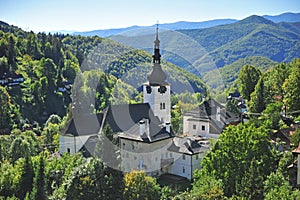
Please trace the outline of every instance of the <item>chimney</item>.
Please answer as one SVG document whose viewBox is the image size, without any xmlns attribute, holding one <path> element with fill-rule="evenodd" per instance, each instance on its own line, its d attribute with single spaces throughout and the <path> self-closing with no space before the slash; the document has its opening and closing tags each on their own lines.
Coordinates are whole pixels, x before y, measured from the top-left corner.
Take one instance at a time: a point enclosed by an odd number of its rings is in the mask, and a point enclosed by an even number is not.
<svg viewBox="0 0 300 200">
<path fill-rule="evenodd" d="M 140 132 L 140 137 L 142 137 L 144 135 L 146 127 L 145 126 L 145 121 L 144 120 L 140 120 L 139 122 Z"/>
<path fill-rule="evenodd" d="M 216 112 L 216 119 L 217 121 L 221 121 L 221 111 L 220 107 L 217 107 Z"/>
<path fill-rule="evenodd" d="M 168 122 L 165 124 L 166 128 L 166 132 L 170 133 L 170 122 Z"/>
</svg>

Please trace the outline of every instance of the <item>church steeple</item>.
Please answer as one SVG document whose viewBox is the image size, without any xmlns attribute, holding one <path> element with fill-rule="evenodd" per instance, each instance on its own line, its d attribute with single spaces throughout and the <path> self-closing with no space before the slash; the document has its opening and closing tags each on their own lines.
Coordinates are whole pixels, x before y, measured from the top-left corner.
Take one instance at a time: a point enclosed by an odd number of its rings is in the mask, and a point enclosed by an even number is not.
<svg viewBox="0 0 300 200">
<path fill-rule="evenodd" d="M 161 59 L 160 50 L 160 42 L 158 38 L 158 25 L 157 23 L 156 32 L 156 38 L 154 42 L 154 55 L 152 56 L 153 58 L 153 66 L 151 71 L 147 74 L 147 78 L 149 82 L 150 85 L 162 85 L 166 84 L 165 79 L 166 81 L 166 75 L 162 69 L 160 63 L 160 57 Z"/>
<path fill-rule="evenodd" d="M 158 38 L 158 25 L 157 23 L 156 32 L 156 40 L 154 42 L 154 55 L 152 56 L 153 58 L 153 63 L 159 63 L 160 65 L 160 59 L 161 55 L 160 54 L 160 50 L 159 48 L 160 42 Z"/>
</svg>

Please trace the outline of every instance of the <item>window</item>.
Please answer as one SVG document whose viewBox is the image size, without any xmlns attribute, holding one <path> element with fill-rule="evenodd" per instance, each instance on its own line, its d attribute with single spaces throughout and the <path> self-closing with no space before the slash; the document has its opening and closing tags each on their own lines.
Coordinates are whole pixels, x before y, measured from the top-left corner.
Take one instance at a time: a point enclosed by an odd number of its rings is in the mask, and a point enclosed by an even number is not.
<svg viewBox="0 0 300 200">
<path fill-rule="evenodd" d="M 160 103 L 160 110 L 161 110 L 165 109 L 165 103 Z"/>
<path fill-rule="evenodd" d="M 70 148 L 67 148 L 67 152 L 70 153 Z"/>
<path fill-rule="evenodd" d="M 197 153 L 196 158 L 197 161 L 199 159 L 199 155 Z"/>
<path fill-rule="evenodd" d="M 183 166 L 182 172 L 185 173 L 185 168 Z"/>
<path fill-rule="evenodd" d="M 202 131 L 205 131 L 205 127 L 206 126 L 202 125 Z"/>
<path fill-rule="evenodd" d="M 196 125 L 194 123 L 193 125 L 193 129 L 195 130 L 196 129 Z"/>
<path fill-rule="evenodd" d="M 183 154 L 182 159 L 185 160 L 185 154 Z"/>
<path fill-rule="evenodd" d="M 172 158 L 172 153 L 170 153 L 170 158 Z"/>
</svg>

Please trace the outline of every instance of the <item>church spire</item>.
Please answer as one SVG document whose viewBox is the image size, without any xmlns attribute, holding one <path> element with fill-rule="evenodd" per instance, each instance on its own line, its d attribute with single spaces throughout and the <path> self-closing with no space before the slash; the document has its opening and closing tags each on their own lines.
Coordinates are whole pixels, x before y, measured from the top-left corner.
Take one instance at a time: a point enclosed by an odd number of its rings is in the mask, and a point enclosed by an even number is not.
<svg viewBox="0 0 300 200">
<path fill-rule="evenodd" d="M 161 57 L 160 53 L 160 49 L 159 48 L 160 42 L 158 38 L 158 25 L 157 23 L 156 32 L 156 38 L 154 42 L 154 52 L 153 59 L 153 63 L 160 63 L 160 57 Z"/>
<path fill-rule="evenodd" d="M 165 83 L 166 77 L 166 75 L 162 69 L 160 63 L 161 62 L 160 57 L 161 59 L 160 50 L 160 42 L 158 38 L 158 25 L 157 23 L 156 32 L 156 37 L 154 43 L 154 55 L 152 56 L 153 58 L 153 64 L 152 71 L 146 75 L 150 85 L 162 85 L 167 83 Z"/>
</svg>

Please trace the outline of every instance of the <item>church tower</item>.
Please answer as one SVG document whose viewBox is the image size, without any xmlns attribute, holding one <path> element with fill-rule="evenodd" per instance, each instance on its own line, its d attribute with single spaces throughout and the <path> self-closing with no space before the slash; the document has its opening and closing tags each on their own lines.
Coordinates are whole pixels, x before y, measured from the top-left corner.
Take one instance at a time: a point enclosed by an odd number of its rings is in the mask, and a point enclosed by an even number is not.
<svg viewBox="0 0 300 200">
<path fill-rule="evenodd" d="M 149 81 L 143 84 L 143 99 L 144 103 L 148 103 L 153 111 L 154 115 L 158 117 L 162 123 L 167 124 L 171 123 L 170 104 L 170 84 L 167 83 L 166 80 L 167 77 L 164 71 L 162 70 L 160 62 L 161 57 L 159 48 L 160 42 L 158 38 L 158 26 L 157 24 L 156 33 L 156 38 L 154 42 L 154 47 L 153 64 L 152 69 L 147 75 L 147 80 Z"/>
</svg>

